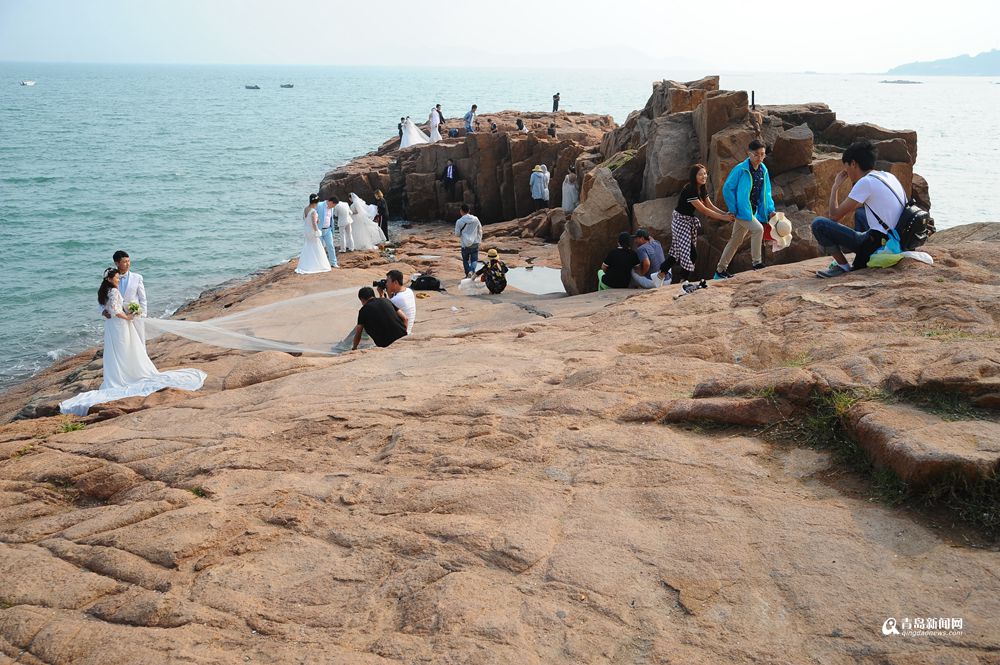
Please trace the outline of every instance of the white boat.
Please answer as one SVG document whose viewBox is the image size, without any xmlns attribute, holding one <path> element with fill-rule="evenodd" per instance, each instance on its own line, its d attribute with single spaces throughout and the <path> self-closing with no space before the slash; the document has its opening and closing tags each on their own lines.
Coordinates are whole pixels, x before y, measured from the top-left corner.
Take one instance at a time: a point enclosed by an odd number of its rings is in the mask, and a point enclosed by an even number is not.
<svg viewBox="0 0 1000 665">
<path fill-rule="evenodd" d="M 37 82 L 33 80 L 23 80 L 19 82 L 21 86 L 34 86 Z"/>
</svg>

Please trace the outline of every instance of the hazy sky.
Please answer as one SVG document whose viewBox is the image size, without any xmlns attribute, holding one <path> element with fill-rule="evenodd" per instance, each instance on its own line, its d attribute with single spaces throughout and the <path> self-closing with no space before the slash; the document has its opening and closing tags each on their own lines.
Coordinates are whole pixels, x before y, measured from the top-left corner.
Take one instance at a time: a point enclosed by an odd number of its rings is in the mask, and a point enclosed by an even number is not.
<svg viewBox="0 0 1000 665">
<path fill-rule="evenodd" d="M 744 0 L 658 1 L 619 0 L 608 2 L 541 0 L 483 3 L 397 1 L 339 2 L 332 0 L 0 0 L 0 60 L 137 63 L 176 63 L 515 66 L 576 66 L 710 68 L 714 71 L 765 71 L 878 72 L 906 62 L 980 53 L 1000 46 L 1000 4 L 991 1 L 889 0 L 841 2 L 772 2 Z"/>
</svg>

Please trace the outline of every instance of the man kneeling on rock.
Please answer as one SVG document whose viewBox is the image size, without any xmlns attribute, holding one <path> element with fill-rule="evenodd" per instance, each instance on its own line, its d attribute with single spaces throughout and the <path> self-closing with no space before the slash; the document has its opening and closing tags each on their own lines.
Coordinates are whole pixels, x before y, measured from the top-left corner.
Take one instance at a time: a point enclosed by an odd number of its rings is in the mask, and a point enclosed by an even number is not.
<svg viewBox="0 0 1000 665">
<path fill-rule="evenodd" d="M 358 294 L 359 300 L 363 303 L 358 315 L 358 321 L 354 334 L 352 350 L 357 350 L 362 338 L 362 333 L 367 333 L 378 347 L 387 347 L 400 338 L 406 336 L 408 322 L 405 313 L 396 306 L 391 300 L 384 298 L 376 298 L 375 292 L 372 287 L 363 287 Z"/>
<path fill-rule="evenodd" d="M 836 262 L 826 269 L 815 272 L 819 278 L 832 278 L 853 270 L 865 268 L 871 255 L 882 246 L 890 231 L 894 229 L 903 211 L 906 194 L 898 179 L 891 173 L 873 170 L 877 159 L 877 149 L 869 140 L 854 142 L 843 154 L 842 161 L 846 168 L 838 173 L 833 183 L 829 202 L 830 218 L 816 217 L 812 223 L 812 231 L 817 242 Z M 846 201 L 839 203 L 839 189 L 847 179 L 854 183 Z M 850 229 L 838 222 L 854 213 L 855 230 Z M 855 252 L 854 266 L 848 264 L 845 252 Z"/>
</svg>

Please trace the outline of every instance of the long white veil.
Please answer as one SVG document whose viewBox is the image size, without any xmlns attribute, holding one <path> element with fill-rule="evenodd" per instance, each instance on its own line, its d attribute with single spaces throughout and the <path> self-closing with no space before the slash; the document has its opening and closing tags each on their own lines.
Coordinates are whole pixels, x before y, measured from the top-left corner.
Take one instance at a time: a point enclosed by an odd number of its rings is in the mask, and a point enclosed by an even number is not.
<svg viewBox="0 0 1000 665">
<path fill-rule="evenodd" d="M 251 351 L 275 350 L 290 353 L 307 353 L 323 355 L 333 355 L 350 351 L 360 303 L 357 296 L 358 288 L 342 289 L 311 294 L 253 308 L 205 321 L 149 318 L 144 319 L 147 340 L 165 332 L 213 346 Z"/>
<path fill-rule="evenodd" d="M 406 148 L 414 145 L 431 142 L 429 137 L 425 134 L 407 117 L 403 124 L 403 134 L 400 143 L 400 148 Z"/>
<path fill-rule="evenodd" d="M 355 193 L 351 193 L 351 212 L 353 220 L 353 231 L 356 249 L 371 249 L 386 242 L 386 238 L 379 225 L 375 223 L 369 215 L 368 204 Z"/>
</svg>

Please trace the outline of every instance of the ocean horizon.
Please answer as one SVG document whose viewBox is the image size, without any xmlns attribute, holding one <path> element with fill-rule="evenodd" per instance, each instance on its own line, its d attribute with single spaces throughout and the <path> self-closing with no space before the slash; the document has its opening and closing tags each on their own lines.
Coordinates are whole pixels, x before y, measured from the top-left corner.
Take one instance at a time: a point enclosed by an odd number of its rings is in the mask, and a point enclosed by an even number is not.
<svg viewBox="0 0 1000 665">
<path fill-rule="evenodd" d="M 548 111 L 553 92 L 561 92 L 561 110 L 611 114 L 618 124 L 647 101 L 654 80 L 691 80 L 713 73 L 703 71 L 418 67 L 11 63 L 0 61 L 0 265 L 4 275 L 0 329 L 0 389 L 23 380 L 57 360 L 100 342 L 102 324 L 93 307 L 101 274 L 116 249 L 126 249 L 146 281 L 151 316 L 164 316 L 205 290 L 289 260 L 299 252 L 301 209 L 326 172 L 374 149 L 394 135 L 400 115 L 422 122 L 433 104 L 442 103 L 446 118 L 459 118 L 476 102 L 482 118 L 501 110 Z M 983 194 L 993 189 L 1000 146 L 983 138 L 1000 134 L 1000 89 L 990 77 L 907 76 L 924 84 L 902 86 L 879 83 L 887 74 L 722 73 L 722 88 L 754 91 L 757 104 L 825 102 L 844 120 L 918 131 L 919 155 L 915 170 L 929 181 L 933 215 L 940 229 L 967 223 L 1000 220 Z M 24 79 L 36 80 L 35 87 L 18 85 Z"/>
</svg>

